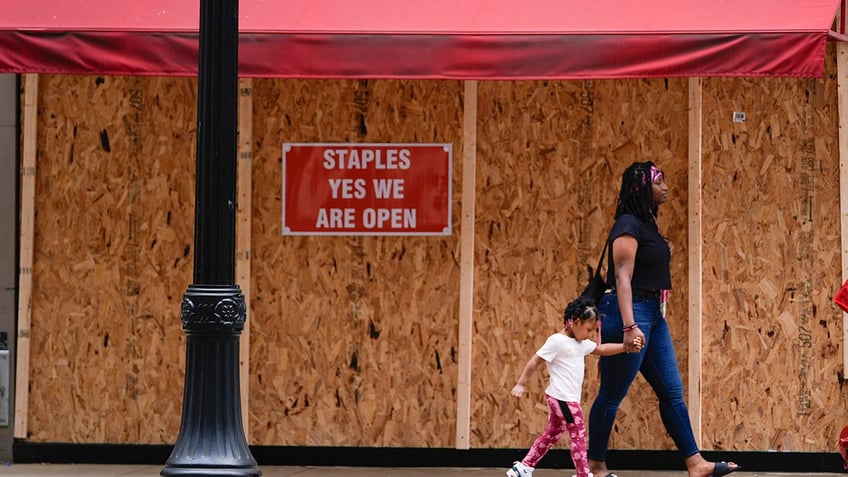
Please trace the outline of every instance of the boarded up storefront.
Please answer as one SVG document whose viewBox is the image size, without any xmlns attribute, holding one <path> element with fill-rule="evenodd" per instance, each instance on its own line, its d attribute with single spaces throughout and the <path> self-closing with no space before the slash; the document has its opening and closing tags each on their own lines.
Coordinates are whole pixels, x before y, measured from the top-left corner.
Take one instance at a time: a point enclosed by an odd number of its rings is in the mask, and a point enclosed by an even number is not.
<svg viewBox="0 0 848 477">
<path fill-rule="evenodd" d="M 560 325 L 562 309 L 587 280 L 612 219 L 621 171 L 633 161 L 652 160 L 664 169 L 672 198 L 660 211 L 659 224 L 674 245 L 669 319 L 697 433 L 704 450 L 832 452 L 839 429 L 847 423 L 842 312 L 830 301 L 842 280 L 842 242 L 837 45 L 824 50 L 823 75 L 803 78 L 688 77 L 475 80 L 411 78 L 312 79 L 256 77 L 242 79 L 237 266 L 248 303 L 249 330 L 244 337 L 248 442 L 255 445 L 444 448 L 523 448 L 545 424 L 543 373 L 535 377 L 530 398 L 515 402 L 508 392 L 529 355 Z M 179 321 L 180 301 L 192 268 L 196 81 L 192 77 L 42 73 L 24 84 L 38 92 L 28 113 L 35 145 L 34 183 L 32 249 L 29 315 L 25 336 L 29 345 L 26 406 L 17 408 L 18 436 L 28 442 L 171 444 L 179 431 L 185 340 Z M 450 236 L 292 236 L 281 233 L 283 143 L 444 143 L 453 146 Z M 617 449 L 671 449 L 673 444 L 664 431 L 651 390 L 640 377 L 622 406 L 610 446 Z M 597 387 L 596 361 L 589 357 L 584 402 L 591 402 Z"/>
</svg>

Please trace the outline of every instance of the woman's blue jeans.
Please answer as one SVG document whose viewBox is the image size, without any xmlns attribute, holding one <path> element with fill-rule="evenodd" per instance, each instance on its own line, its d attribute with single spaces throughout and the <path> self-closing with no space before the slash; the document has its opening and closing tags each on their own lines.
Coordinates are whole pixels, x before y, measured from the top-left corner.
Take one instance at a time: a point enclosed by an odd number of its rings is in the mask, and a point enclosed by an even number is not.
<svg viewBox="0 0 848 477">
<path fill-rule="evenodd" d="M 641 352 L 599 357 L 600 377 L 599 393 L 591 409 L 589 417 L 589 459 L 605 462 L 609 439 L 618 409 L 637 373 L 640 372 L 653 389 L 659 401 L 659 409 L 665 428 L 685 459 L 699 452 L 695 441 L 683 392 L 683 386 L 668 325 L 660 311 L 659 299 L 633 296 L 634 319 L 646 338 Z M 615 293 L 607 293 L 600 301 L 599 308 L 601 319 L 601 343 L 623 342 L 622 321 Z"/>
</svg>

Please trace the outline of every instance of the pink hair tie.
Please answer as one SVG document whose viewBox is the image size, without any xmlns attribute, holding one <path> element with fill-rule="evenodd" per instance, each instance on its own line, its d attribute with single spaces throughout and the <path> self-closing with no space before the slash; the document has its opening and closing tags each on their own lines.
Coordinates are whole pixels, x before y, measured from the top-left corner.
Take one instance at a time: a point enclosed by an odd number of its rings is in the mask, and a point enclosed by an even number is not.
<svg viewBox="0 0 848 477">
<path fill-rule="evenodd" d="M 651 166 L 650 170 L 651 176 L 651 181 L 652 183 L 656 183 L 659 179 L 663 177 L 663 173 L 660 169 L 655 166 Z"/>
</svg>

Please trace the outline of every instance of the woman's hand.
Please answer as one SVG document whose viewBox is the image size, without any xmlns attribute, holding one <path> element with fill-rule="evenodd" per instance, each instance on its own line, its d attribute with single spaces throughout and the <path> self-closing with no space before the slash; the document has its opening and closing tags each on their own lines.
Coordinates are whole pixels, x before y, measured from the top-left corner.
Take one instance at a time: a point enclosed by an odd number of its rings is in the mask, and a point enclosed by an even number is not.
<svg viewBox="0 0 848 477">
<path fill-rule="evenodd" d="M 512 388 L 511 393 L 511 395 L 517 398 L 523 397 L 522 396 L 526 390 L 525 386 L 521 384 L 517 384 Z"/>
<path fill-rule="evenodd" d="M 640 352 L 643 345 L 646 343 L 644 335 L 639 328 L 633 328 L 629 330 L 624 332 L 624 337 L 623 341 L 626 353 Z M 639 342 L 638 344 L 634 341 L 638 338 Z"/>
</svg>

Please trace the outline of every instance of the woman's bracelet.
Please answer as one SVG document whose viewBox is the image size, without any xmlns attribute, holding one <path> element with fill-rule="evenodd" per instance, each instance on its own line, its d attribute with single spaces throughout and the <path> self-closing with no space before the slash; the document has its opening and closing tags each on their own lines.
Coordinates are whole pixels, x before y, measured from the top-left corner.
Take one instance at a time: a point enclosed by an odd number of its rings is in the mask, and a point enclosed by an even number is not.
<svg viewBox="0 0 848 477">
<path fill-rule="evenodd" d="M 633 323 L 633 324 L 623 327 L 623 332 L 627 332 L 633 330 L 633 329 L 637 329 L 639 328 L 637 323 Z"/>
</svg>

